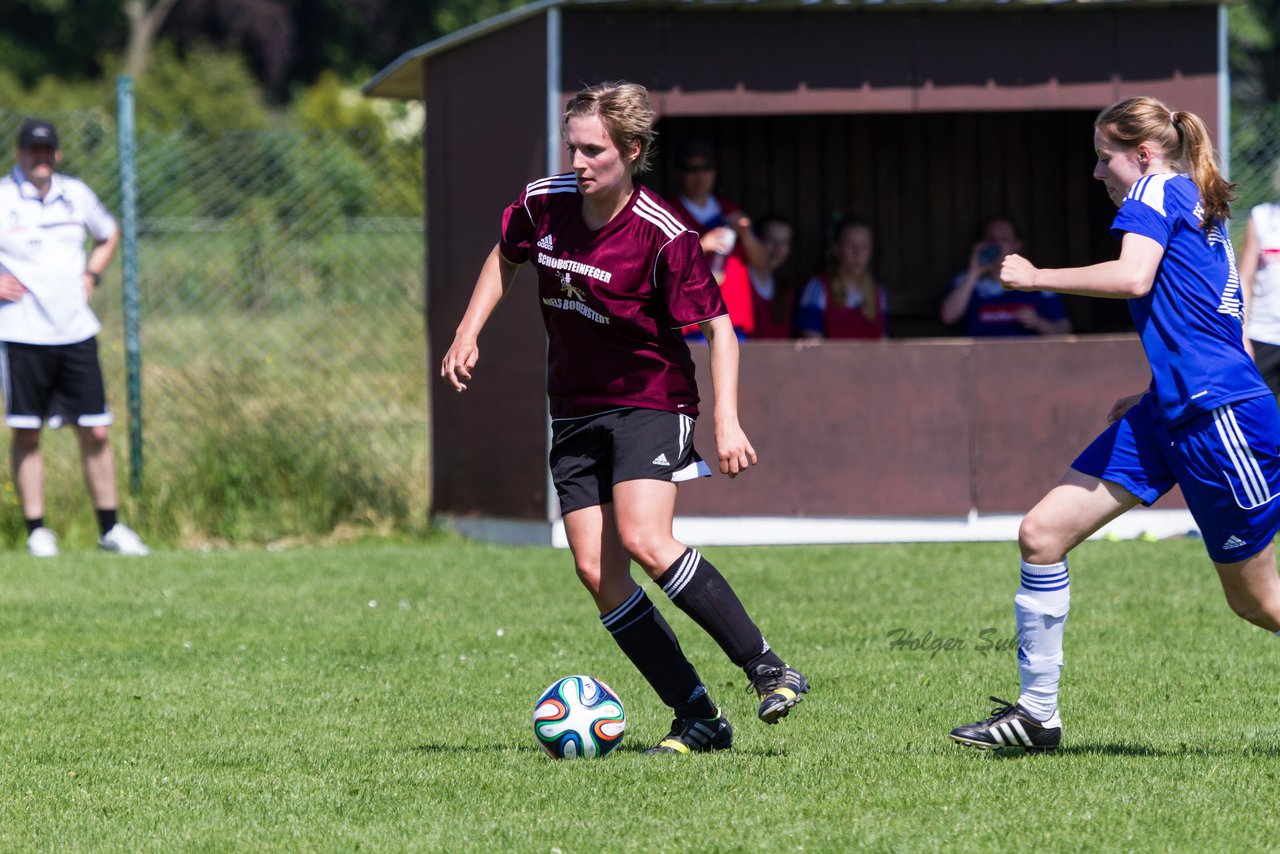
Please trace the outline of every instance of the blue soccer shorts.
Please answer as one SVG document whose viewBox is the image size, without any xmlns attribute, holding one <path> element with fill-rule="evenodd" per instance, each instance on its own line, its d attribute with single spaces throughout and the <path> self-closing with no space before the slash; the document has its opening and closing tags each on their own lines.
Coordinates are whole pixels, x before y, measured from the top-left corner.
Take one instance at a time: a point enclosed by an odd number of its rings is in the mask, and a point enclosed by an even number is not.
<svg viewBox="0 0 1280 854">
<path fill-rule="evenodd" d="M 1280 411 L 1274 398 L 1268 395 L 1224 405 L 1172 427 L 1157 419 L 1152 394 L 1147 394 L 1104 432 L 1073 462 L 1072 469 L 1120 485 L 1148 506 L 1176 485 L 1180 486 L 1188 506 L 1199 527 L 1211 559 L 1218 563 L 1235 563 L 1251 557 L 1268 547 L 1280 526 Z"/>
</svg>

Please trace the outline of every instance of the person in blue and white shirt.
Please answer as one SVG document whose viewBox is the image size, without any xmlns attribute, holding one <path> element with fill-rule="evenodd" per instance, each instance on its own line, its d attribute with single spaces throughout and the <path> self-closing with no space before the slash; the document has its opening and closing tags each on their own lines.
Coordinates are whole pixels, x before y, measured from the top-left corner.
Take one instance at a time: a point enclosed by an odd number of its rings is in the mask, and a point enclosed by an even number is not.
<svg viewBox="0 0 1280 854">
<path fill-rule="evenodd" d="M 1280 202 L 1274 201 L 1256 205 L 1250 212 L 1246 227 L 1244 244 L 1240 254 L 1240 275 L 1246 319 L 1246 342 L 1264 379 L 1275 396 L 1280 399 Z M 1280 161 L 1278 160 L 1273 181 L 1274 188 L 1280 192 Z"/>
<path fill-rule="evenodd" d="M 3 384 L 6 424 L 12 429 L 12 469 L 28 530 L 27 551 L 41 558 L 58 554 L 57 536 L 44 524 L 43 460 L 39 441 L 44 423 L 56 428 L 67 420 L 76 424 L 84 476 L 99 521 L 101 550 L 144 556 L 148 550 L 134 531 L 118 522 L 115 460 L 107 433 L 112 417 L 106 403 L 96 337 L 101 327 L 88 302 L 119 243 L 115 221 L 86 183 L 57 173 L 61 158 L 55 127 L 46 122 L 32 119 L 23 123 L 18 134 L 15 169 L 0 181 L 0 380 Z M 92 240 L 93 249 L 86 254 L 86 236 Z"/>
<path fill-rule="evenodd" d="M 1021 584 L 1014 599 L 1022 691 L 1016 704 L 997 699 L 991 718 L 951 730 L 953 741 L 984 749 L 1008 746 L 1051 752 L 1063 736 L 1058 704 L 1063 632 L 1071 598 L 1066 554 L 1104 525 L 1138 504 L 1150 504 L 1178 484 L 1197 523 L 1231 609 L 1248 622 L 1280 635 L 1280 588 L 1272 541 L 1280 525 L 1279 408 L 1243 345 L 1241 288 L 1226 225 L 1235 188 L 1221 176 L 1206 125 L 1191 112 L 1173 111 L 1157 99 L 1141 97 L 1122 100 L 1103 111 L 1095 122 L 1094 143 L 1098 159 L 1094 172 L 1119 210 L 1111 230 L 1122 241 L 1119 259 L 1082 268 L 1040 269 L 1016 253 L 1003 260 L 1000 278 L 1011 289 L 1127 299 L 1153 376 L 1148 390 L 1115 402 L 1107 418 L 1110 425 L 1074 462 L 1063 478 L 1025 517 L 1020 528 Z"/>
</svg>

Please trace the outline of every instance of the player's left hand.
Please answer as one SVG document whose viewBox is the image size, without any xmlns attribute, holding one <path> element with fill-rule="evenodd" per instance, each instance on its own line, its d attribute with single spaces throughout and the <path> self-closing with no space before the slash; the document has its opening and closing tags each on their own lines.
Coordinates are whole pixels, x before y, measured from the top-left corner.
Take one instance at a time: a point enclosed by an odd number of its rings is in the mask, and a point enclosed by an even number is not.
<svg viewBox="0 0 1280 854">
<path fill-rule="evenodd" d="M 734 478 L 751 466 L 758 464 L 758 456 L 736 420 L 730 423 L 716 423 L 716 443 L 720 469 L 722 473 Z"/>
<path fill-rule="evenodd" d="M 23 298 L 28 291 L 15 276 L 6 272 L 0 272 L 0 301 L 15 302 Z"/>
<path fill-rule="evenodd" d="M 1000 279 L 1002 286 L 1006 289 L 1027 291 L 1034 290 L 1034 278 L 1038 269 L 1026 259 L 1016 253 L 1005 256 L 1000 269 Z"/>
</svg>

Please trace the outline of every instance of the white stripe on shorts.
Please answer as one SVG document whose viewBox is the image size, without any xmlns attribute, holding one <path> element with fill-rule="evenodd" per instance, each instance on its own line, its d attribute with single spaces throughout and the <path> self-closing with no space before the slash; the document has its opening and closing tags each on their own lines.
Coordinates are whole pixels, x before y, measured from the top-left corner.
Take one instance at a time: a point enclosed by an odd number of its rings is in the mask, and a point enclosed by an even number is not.
<svg viewBox="0 0 1280 854">
<path fill-rule="evenodd" d="M 1252 509 L 1269 502 L 1273 497 L 1259 465 L 1235 417 L 1230 405 L 1224 405 L 1213 410 L 1213 416 L 1219 435 L 1244 488 L 1248 505 L 1241 504 L 1237 495 L 1237 504 L 1243 509 Z"/>
</svg>

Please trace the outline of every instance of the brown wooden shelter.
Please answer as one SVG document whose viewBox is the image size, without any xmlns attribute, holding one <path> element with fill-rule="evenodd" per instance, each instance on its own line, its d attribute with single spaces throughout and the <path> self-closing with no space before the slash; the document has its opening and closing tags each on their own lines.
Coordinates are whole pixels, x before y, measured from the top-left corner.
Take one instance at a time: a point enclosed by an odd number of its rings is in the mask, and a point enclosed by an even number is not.
<svg viewBox="0 0 1280 854">
<path fill-rule="evenodd" d="M 672 154 L 684 139 L 706 140 L 717 148 L 719 193 L 754 212 L 778 211 L 796 223 L 796 245 L 783 276 L 799 281 L 820 267 L 827 228 L 840 215 L 859 214 L 875 228 L 877 275 L 889 292 L 889 342 L 750 343 L 743 348 L 742 421 L 767 464 L 732 483 L 720 477 L 683 491 L 680 510 L 698 516 L 805 517 L 953 517 L 1022 511 L 1051 484 L 1097 427 L 1114 397 L 1140 389 L 1149 379 L 1137 342 L 1122 335 L 992 342 L 957 338 L 937 320 L 937 306 L 987 217 L 1007 214 L 1022 227 L 1026 255 L 1045 266 L 1085 264 L 1114 257 L 1118 245 L 1107 231 L 1114 208 L 1092 181 L 1091 123 L 1100 109 L 1126 95 L 1153 95 L 1204 118 L 1225 150 L 1225 9 L 1205 2 L 891 3 L 541 0 L 410 51 L 367 84 L 367 94 L 425 101 L 427 310 L 432 378 L 465 306 L 481 262 L 497 238 L 500 212 L 528 181 L 564 169 L 558 121 L 564 102 L 585 84 L 622 78 L 646 84 L 660 116 L 657 169 L 643 182 L 665 193 Z M 435 511 L 457 519 L 506 520 L 542 532 L 558 517 L 548 489 L 543 333 L 531 272 L 524 271 L 485 331 L 476 383 L 461 397 L 434 386 L 432 476 Z M 1129 328 L 1121 302 L 1072 299 L 1068 307 L 1077 332 L 1115 332 Z M 707 422 L 697 434 L 705 455 L 714 453 Z M 697 354 L 705 397 L 710 391 L 703 354 Z"/>
</svg>

